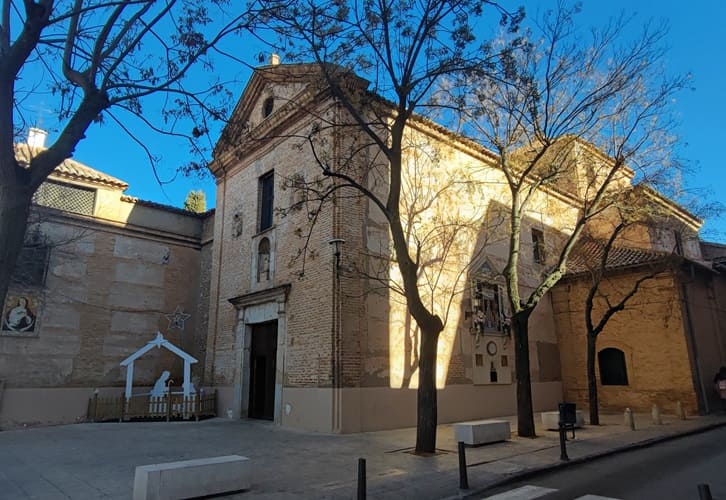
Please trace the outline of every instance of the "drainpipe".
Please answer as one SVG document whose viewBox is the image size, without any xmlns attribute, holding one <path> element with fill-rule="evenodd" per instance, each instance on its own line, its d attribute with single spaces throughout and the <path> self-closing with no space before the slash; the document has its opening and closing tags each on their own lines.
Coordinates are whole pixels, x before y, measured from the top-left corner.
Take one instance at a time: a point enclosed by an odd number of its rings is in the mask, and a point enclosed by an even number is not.
<svg viewBox="0 0 726 500">
<path fill-rule="evenodd" d="M 688 299 L 686 284 L 681 277 L 681 272 L 675 276 L 679 283 L 678 287 L 682 306 L 684 325 L 687 346 L 690 352 L 690 360 L 693 382 L 696 389 L 699 414 L 708 414 L 710 410 L 708 399 L 708 395 L 705 388 L 699 365 L 698 348 L 693 326 L 692 315 Z"/>
<path fill-rule="evenodd" d="M 336 193 L 333 203 L 332 224 L 333 239 L 329 243 L 334 246 L 334 255 L 332 309 L 331 369 L 332 411 L 331 419 L 332 423 L 332 431 L 338 433 L 342 432 L 342 383 L 341 328 L 342 324 L 341 305 L 340 275 L 339 271 L 341 247 L 344 242 L 340 237 L 339 219 L 340 219 L 338 198 Z M 336 130 L 334 134 L 334 148 L 335 168 L 339 169 L 340 147 L 340 131 Z M 338 123 L 340 116 L 340 104 L 335 100 L 335 119 Z M 333 178 L 333 183 L 337 183 L 337 179 Z"/>
</svg>

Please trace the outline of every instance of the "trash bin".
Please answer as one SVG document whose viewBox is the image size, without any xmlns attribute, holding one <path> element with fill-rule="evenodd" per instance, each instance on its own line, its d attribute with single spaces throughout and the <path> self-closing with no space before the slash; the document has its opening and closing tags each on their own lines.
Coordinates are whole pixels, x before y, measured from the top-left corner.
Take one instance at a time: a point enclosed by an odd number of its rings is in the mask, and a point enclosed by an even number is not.
<svg viewBox="0 0 726 500">
<path fill-rule="evenodd" d="M 576 404 L 574 403 L 563 402 L 558 404 L 559 410 L 559 424 L 566 426 L 574 426 L 576 423 Z"/>
<path fill-rule="evenodd" d="M 575 428 L 577 420 L 576 415 L 576 404 L 574 403 L 563 402 L 558 404 L 559 412 L 559 424 L 562 434 L 569 429 L 572 433 L 572 438 L 575 439 Z"/>
</svg>

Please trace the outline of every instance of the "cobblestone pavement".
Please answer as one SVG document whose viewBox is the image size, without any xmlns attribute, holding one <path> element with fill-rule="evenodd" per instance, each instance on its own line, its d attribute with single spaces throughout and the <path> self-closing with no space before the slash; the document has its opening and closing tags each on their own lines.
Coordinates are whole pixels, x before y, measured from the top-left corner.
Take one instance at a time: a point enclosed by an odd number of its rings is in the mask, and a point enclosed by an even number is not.
<svg viewBox="0 0 726 500">
<path fill-rule="evenodd" d="M 248 491 L 224 497 L 231 499 L 355 498 L 358 457 L 367 459 L 368 499 L 437 499 L 464 496 L 526 473 L 560 465 L 558 433 L 539 429 L 536 439 L 512 437 L 510 441 L 466 449 L 470 491 L 459 491 L 458 460 L 452 425 L 439 425 L 438 444 L 441 452 L 433 457 L 419 457 L 410 453 L 415 437 L 414 429 L 406 429 L 346 435 L 330 435 L 286 430 L 266 421 L 214 419 L 202 422 L 140 423 L 95 423 L 33 428 L 0 432 L 0 499 L 130 499 L 132 494 L 135 466 L 232 454 L 249 457 L 252 465 L 251 487 Z M 665 415 L 663 425 L 651 425 L 649 415 L 635 414 L 637 431 L 631 431 L 623 425 L 622 415 L 602 415 L 602 426 L 587 426 L 577 431 L 576 440 L 568 442 L 569 457 L 575 461 L 692 432 L 726 424 L 726 415 L 695 417 L 682 421 Z M 515 417 L 504 417 L 512 421 L 512 430 L 516 429 Z"/>
</svg>

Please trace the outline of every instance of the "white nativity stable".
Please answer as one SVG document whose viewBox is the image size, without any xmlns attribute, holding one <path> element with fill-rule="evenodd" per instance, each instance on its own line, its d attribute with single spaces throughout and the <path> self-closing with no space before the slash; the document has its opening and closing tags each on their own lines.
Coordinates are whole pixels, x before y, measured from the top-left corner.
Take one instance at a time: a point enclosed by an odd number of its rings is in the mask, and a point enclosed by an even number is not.
<svg viewBox="0 0 726 500">
<path fill-rule="evenodd" d="M 191 365 L 199 361 L 192 356 L 165 339 L 161 332 L 157 332 L 157 336 L 140 349 L 122 361 L 120 365 L 127 368 L 126 377 L 125 396 L 128 400 L 132 395 L 133 380 L 134 362 L 139 358 L 155 347 L 159 348 L 163 347 L 175 354 L 184 360 L 183 396 L 186 398 L 191 396 L 193 392 L 193 387 L 191 383 Z"/>
</svg>

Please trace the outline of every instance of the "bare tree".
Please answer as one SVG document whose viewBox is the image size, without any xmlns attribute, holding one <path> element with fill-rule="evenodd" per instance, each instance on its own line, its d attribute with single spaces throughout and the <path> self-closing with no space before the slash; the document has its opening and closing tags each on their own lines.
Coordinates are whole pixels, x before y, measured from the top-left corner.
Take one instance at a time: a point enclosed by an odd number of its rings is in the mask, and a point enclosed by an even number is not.
<svg viewBox="0 0 726 500">
<path fill-rule="evenodd" d="M 355 2 L 304 0 L 285 5 L 273 0 L 262 3 L 267 9 L 269 25 L 281 35 L 285 45 L 279 49 L 288 61 L 310 61 L 317 65 L 331 96 L 341 106 L 340 120 L 328 122 L 340 130 L 362 131 L 363 142 L 346 148 L 346 152 L 357 151 L 357 155 L 332 161 L 336 151 L 318 155 L 322 175 L 331 179 L 336 191 L 352 190 L 365 197 L 380 211 L 389 227 L 393 253 L 400 275 L 400 288 L 408 310 L 420 330 L 416 453 L 431 453 L 435 451 L 437 415 L 437 402 L 435 381 L 437 344 L 445 320 L 435 312 L 422 289 L 423 255 L 421 243 L 407 233 L 408 222 L 402 213 L 405 176 L 403 161 L 407 148 L 406 139 L 407 127 L 416 113 L 428 113 L 432 106 L 437 106 L 431 90 L 446 78 L 482 67 L 489 56 L 485 47 L 474 47 L 473 25 L 488 3 L 507 28 L 515 31 L 522 13 L 511 15 L 491 2 L 464 0 L 401 2 L 389 0 L 366 0 Z M 357 175 L 338 166 L 351 166 L 350 159 L 355 159 Z M 368 90 L 354 75 L 366 77 L 372 84 Z M 322 127 L 310 133 L 311 143 L 321 135 Z"/>
<path fill-rule="evenodd" d="M 675 263 L 673 256 L 669 253 L 637 250 L 633 247 L 627 247 L 626 231 L 638 226 L 652 228 L 655 223 L 654 215 L 633 197 L 623 196 L 618 199 L 625 205 L 611 207 L 611 212 L 616 212 L 608 239 L 602 240 L 585 234 L 578 244 L 577 266 L 585 269 L 584 273 L 591 278 L 585 299 L 584 318 L 587 341 L 587 359 L 586 364 L 590 425 L 599 425 L 599 409 L 595 361 L 597 350 L 597 338 L 603 331 L 612 317 L 625 309 L 638 292 L 643 284 L 653 279 Z M 624 278 L 617 268 L 622 266 L 621 260 L 631 263 L 634 252 L 638 255 L 640 267 Z"/>
<path fill-rule="evenodd" d="M 228 93 L 219 81 L 204 82 L 194 87 L 187 78 L 195 67 L 212 68 L 213 54 L 224 37 L 248 28 L 253 16 L 253 9 L 228 15 L 223 1 L 195 2 L 188 0 L 172 0 L 160 3 L 149 0 L 124 0 L 119 2 L 102 0 L 1 0 L 0 5 L 0 298 L 5 296 L 13 268 L 22 245 L 33 194 L 58 164 L 70 157 L 92 123 L 110 120 L 132 136 L 152 159 L 151 149 L 134 135 L 122 116 L 135 116 L 153 130 L 187 138 L 193 153 L 201 153 L 210 120 L 225 118 Z M 60 131 L 54 143 L 47 148 L 32 148 L 29 158 L 18 159 L 14 143 L 21 130 L 29 126 L 28 111 L 41 96 L 45 100 L 52 99 Z M 157 121 L 148 110 L 154 105 L 161 109 Z"/>
<path fill-rule="evenodd" d="M 607 225 L 607 229 L 600 228 L 597 235 L 586 232 L 579 243 L 575 266 L 591 279 L 584 303 L 584 320 L 587 339 L 587 359 L 586 364 L 590 421 L 591 425 L 599 425 L 599 406 L 595 363 L 598 336 L 602 333 L 613 316 L 629 307 L 638 307 L 630 303 L 645 283 L 654 279 L 669 269 L 676 269 L 682 262 L 686 244 L 691 240 L 698 240 L 698 235 L 693 228 L 689 229 L 677 222 L 663 200 L 645 186 L 637 185 L 615 195 L 607 210 L 608 216 L 599 218 Z M 666 231 L 674 235 L 673 247 L 656 251 L 642 248 L 643 233 Z M 688 203 L 688 209 L 702 217 L 720 214 L 720 207 L 702 198 L 697 202 Z M 622 266 L 628 266 L 629 274 L 623 277 Z M 606 233 L 610 234 L 605 238 L 601 237 Z"/>
<path fill-rule="evenodd" d="M 518 416 L 518 435 L 528 437 L 535 436 L 529 354 L 529 319 L 535 307 L 564 274 L 569 254 L 588 221 L 600 213 L 611 201 L 611 193 L 629 185 L 634 176 L 641 182 L 657 182 L 678 165 L 668 158 L 674 138 L 670 135 L 673 123 L 669 109 L 673 95 L 687 84 L 686 78 L 664 76 L 662 44 L 665 28 L 661 26 L 646 26 L 640 35 L 632 38 L 624 37 L 628 23 L 623 18 L 613 21 L 602 29 L 582 35 L 575 22 L 576 9 L 560 4 L 556 10 L 547 12 L 530 28 L 528 39 L 515 50 L 504 50 L 497 63 L 505 79 L 471 77 L 469 91 L 449 100 L 471 111 L 469 119 L 462 122 L 463 132 L 475 137 L 498 155 L 498 163 L 506 181 L 509 200 L 509 251 L 504 271 L 515 339 Z M 550 244 L 535 283 L 522 283 L 523 224 L 528 214 L 537 213 L 536 204 L 557 198 L 573 209 L 561 213 L 560 229 L 566 238 Z M 505 34 L 501 42 L 503 48 L 511 36 Z"/>
</svg>

